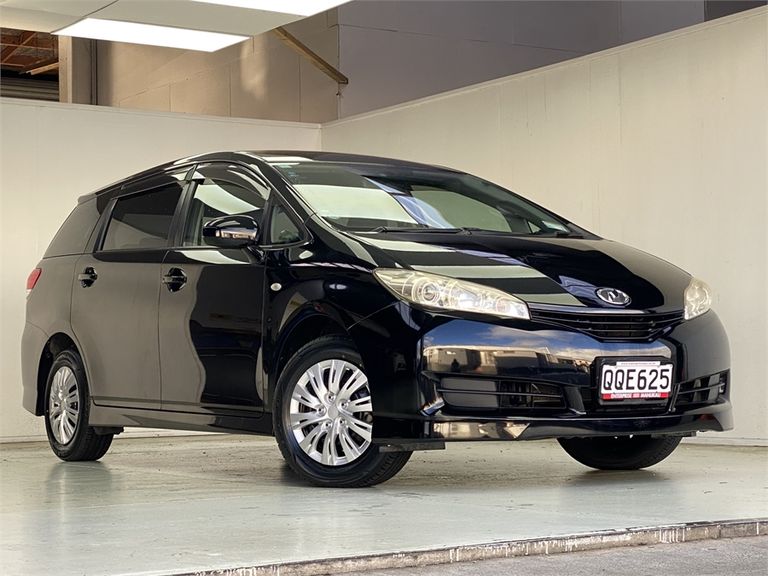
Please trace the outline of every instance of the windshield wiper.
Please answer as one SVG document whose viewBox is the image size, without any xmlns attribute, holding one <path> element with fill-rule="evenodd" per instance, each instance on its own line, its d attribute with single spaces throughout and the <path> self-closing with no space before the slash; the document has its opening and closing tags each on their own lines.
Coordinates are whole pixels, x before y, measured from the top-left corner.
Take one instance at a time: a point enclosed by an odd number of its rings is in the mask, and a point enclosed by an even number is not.
<svg viewBox="0 0 768 576">
<path fill-rule="evenodd" d="M 578 238 L 583 238 L 583 235 L 571 231 L 551 230 L 520 234 L 496 230 L 492 230 L 475 227 L 461 227 L 439 228 L 424 226 L 393 227 L 385 226 L 380 226 L 372 229 L 358 231 L 365 233 L 436 233 L 459 234 L 459 233 L 470 234 L 476 232 L 499 235 L 508 235 L 524 237 L 530 236 L 535 237 Z"/>
<path fill-rule="evenodd" d="M 530 235 L 534 236 L 548 238 L 546 237 L 563 238 L 579 238 L 583 239 L 585 237 L 583 235 L 575 232 L 570 231 L 554 230 L 545 230 L 537 232 Z"/>
<path fill-rule="evenodd" d="M 470 229 L 458 228 L 443 228 L 421 227 L 396 227 L 381 226 L 368 230 L 361 231 L 370 233 L 389 232 L 410 233 L 414 232 L 419 233 L 457 233 L 469 230 Z"/>
</svg>

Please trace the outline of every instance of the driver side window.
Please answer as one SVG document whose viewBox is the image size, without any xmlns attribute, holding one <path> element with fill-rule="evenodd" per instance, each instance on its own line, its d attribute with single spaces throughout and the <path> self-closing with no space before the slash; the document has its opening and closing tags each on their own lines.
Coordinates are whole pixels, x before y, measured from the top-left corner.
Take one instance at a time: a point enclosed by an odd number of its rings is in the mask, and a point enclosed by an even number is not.
<svg viewBox="0 0 768 576">
<path fill-rule="evenodd" d="M 198 166 L 194 178 L 196 182 L 184 229 L 183 246 L 205 246 L 202 235 L 203 226 L 209 221 L 218 217 L 232 215 L 246 215 L 251 217 L 260 225 L 262 224 L 264 209 L 270 190 L 262 183 L 238 167 L 223 165 Z"/>
</svg>

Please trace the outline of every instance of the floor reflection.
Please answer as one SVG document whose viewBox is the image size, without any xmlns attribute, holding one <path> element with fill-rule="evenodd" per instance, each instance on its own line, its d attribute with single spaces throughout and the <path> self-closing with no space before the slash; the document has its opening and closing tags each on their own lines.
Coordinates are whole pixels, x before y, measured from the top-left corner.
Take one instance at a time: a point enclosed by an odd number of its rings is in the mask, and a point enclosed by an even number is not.
<svg viewBox="0 0 768 576">
<path fill-rule="evenodd" d="M 756 469 L 755 462 L 766 461 L 767 449 L 684 445 L 669 458 L 650 470 L 594 472 L 571 460 L 555 442 L 495 442 L 454 444 L 444 451 L 415 453 L 407 467 L 391 481 L 371 489 L 317 489 L 298 481 L 283 461 L 273 439 L 221 435 L 154 439 L 118 439 L 101 463 L 59 463 L 44 445 L 34 449 L 4 449 L 0 469 L 3 490 L 0 511 L 3 545 L 3 569 L 10 574 L 83 574 L 158 572 L 188 572 L 249 565 L 508 540 L 627 527 L 768 516 L 768 471 Z"/>
</svg>

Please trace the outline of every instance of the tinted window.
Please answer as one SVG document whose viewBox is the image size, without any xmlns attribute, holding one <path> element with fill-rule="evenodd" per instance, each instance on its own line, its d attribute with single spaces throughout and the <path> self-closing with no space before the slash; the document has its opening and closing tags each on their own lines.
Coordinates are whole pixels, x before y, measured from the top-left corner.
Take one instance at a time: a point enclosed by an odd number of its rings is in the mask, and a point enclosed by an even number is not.
<svg viewBox="0 0 768 576">
<path fill-rule="evenodd" d="M 103 250 L 156 248 L 166 246 L 173 217 L 182 189 L 178 183 L 140 194 L 119 198 L 115 204 L 107 230 L 102 248 Z"/>
<path fill-rule="evenodd" d="M 232 215 L 249 215 L 261 225 L 264 207 L 268 196 L 268 188 L 252 177 L 239 169 L 220 165 L 211 165 L 198 168 L 195 175 L 196 179 L 200 177 L 196 185 L 185 227 L 184 246 L 203 246 L 202 229 L 205 223 L 217 217 Z"/>
<path fill-rule="evenodd" d="M 270 220 L 269 233 L 267 241 L 270 244 L 288 244 L 296 242 L 301 239 L 301 232 L 295 223 L 290 219 L 285 208 L 278 204 L 273 208 Z"/>
<path fill-rule="evenodd" d="M 472 175 L 438 168 L 376 164 L 334 163 L 311 161 L 292 161 L 273 163 L 318 215 L 340 228 L 361 231 L 377 230 L 382 228 L 401 229 L 458 229 L 465 228 L 520 235 L 539 234 L 559 235 L 570 233 L 568 223 L 507 190 Z"/>
<path fill-rule="evenodd" d="M 77 205 L 57 233 L 47 250 L 44 257 L 51 257 L 83 253 L 87 243 L 98 221 L 100 213 L 97 207 L 97 202 L 95 198 Z"/>
</svg>

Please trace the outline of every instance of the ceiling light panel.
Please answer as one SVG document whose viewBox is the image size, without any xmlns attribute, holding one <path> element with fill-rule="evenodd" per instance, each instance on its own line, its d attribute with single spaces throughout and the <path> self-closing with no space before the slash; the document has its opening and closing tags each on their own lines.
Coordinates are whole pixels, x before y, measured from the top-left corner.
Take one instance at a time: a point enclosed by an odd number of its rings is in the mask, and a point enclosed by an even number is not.
<svg viewBox="0 0 768 576">
<path fill-rule="evenodd" d="M 237 7 L 292 14 L 303 16 L 310 16 L 338 6 L 347 2 L 349 0 L 193 0 L 193 1 Z"/>
<path fill-rule="evenodd" d="M 212 52 L 248 39 L 244 36 L 139 23 L 95 18 L 87 18 L 53 33 L 59 35 L 158 46 Z"/>
</svg>

